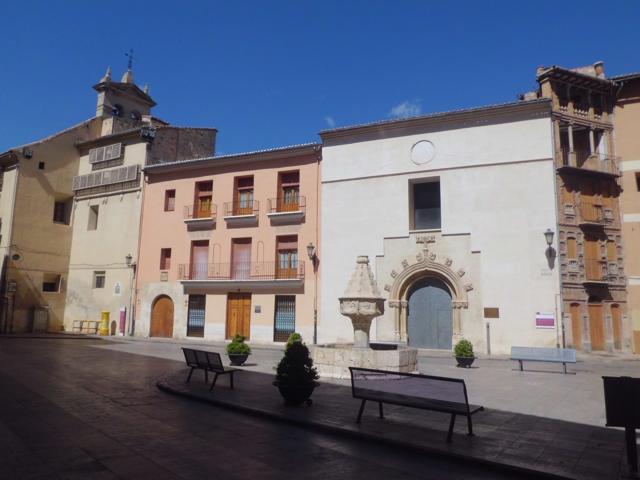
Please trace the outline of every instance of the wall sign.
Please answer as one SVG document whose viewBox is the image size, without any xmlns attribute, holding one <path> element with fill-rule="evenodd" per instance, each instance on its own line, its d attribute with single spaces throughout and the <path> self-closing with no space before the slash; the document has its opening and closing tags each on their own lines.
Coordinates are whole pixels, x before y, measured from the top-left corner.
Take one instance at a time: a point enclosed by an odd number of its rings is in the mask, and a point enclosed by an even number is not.
<svg viewBox="0 0 640 480">
<path fill-rule="evenodd" d="M 555 324 L 555 314 L 551 313 L 544 313 L 536 312 L 536 328 L 543 329 L 554 329 L 556 325 Z"/>
</svg>

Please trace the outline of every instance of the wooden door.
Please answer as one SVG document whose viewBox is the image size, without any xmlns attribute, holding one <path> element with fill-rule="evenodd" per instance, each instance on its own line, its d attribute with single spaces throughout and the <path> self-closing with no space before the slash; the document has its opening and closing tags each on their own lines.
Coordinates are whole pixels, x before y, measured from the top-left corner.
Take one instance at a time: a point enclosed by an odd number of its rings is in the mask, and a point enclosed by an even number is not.
<svg viewBox="0 0 640 480">
<path fill-rule="evenodd" d="M 276 278 L 281 279 L 289 279 L 296 278 L 297 274 L 298 264 L 297 236 L 284 236 L 280 237 L 277 237 L 276 256 Z"/>
<path fill-rule="evenodd" d="M 594 239 L 585 239 L 584 249 L 585 247 L 585 271 L 587 280 L 602 280 L 602 266 L 600 248 L 599 242 Z"/>
<path fill-rule="evenodd" d="M 208 278 L 208 253 L 209 241 L 194 241 L 191 246 L 190 279 L 194 280 L 204 280 Z"/>
<path fill-rule="evenodd" d="M 622 313 L 619 305 L 613 304 L 611 306 L 611 310 L 612 324 L 613 334 L 614 348 L 618 350 L 622 350 Z"/>
<path fill-rule="evenodd" d="M 233 215 L 253 215 L 253 177 L 236 178 L 236 189 L 234 201 Z"/>
<path fill-rule="evenodd" d="M 194 218 L 210 218 L 212 215 L 212 197 L 213 181 L 206 181 L 204 182 L 197 182 L 196 185 L 194 203 Z"/>
<path fill-rule="evenodd" d="M 417 283 L 413 288 L 409 298 L 408 323 L 408 341 L 412 347 L 451 350 L 452 346 L 453 325 L 452 302 L 451 295 L 445 284 L 439 280 L 432 278 L 427 278 Z"/>
<path fill-rule="evenodd" d="M 592 350 L 605 350 L 605 330 L 603 317 L 602 304 L 590 304 L 588 305 L 591 346 Z"/>
<path fill-rule="evenodd" d="M 251 297 L 250 293 L 228 293 L 227 312 L 227 328 L 226 334 L 227 338 L 233 338 L 236 334 L 240 334 L 248 339 L 250 335 Z"/>
<path fill-rule="evenodd" d="M 233 239 L 232 244 L 231 279 L 249 279 L 251 272 L 251 238 L 246 238 L 244 239 Z"/>
<path fill-rule="evenodd" d="M 571 324 L 572 338 L 572 347 L 577 350 L 582 350 L 582 322 L 580 308 L 580 304 L 571 304 L 570 309 Z"/>
<path fill-rule="evenodd" d="M 150 337 L 159 337 L 172 338 L 173 330 L 173 317 L 174 309 L 172 300 L 168 297 L 164 296 L 157 299 L 152 308 Z"/>
<path fill-rule="evenodd" d="M 299 172 L 295 172 L 291 172 L 281 173 L 279 176 L 279 195 L 277 201 L 277 211 L 282 212 L 299 211 Z"/>
</svg>

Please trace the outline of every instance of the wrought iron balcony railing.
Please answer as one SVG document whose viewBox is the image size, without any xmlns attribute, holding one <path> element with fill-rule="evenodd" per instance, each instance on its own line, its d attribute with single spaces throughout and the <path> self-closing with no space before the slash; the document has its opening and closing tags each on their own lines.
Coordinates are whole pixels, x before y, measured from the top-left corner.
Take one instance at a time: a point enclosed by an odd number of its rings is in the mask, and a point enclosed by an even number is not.
<svg viewBox="0 0 640 480">
<path fill-rule="evenodd" d="M 224 202 L 224 208 L 225 216 L 257 216 L 259 211 L 259 202 L 255 200 L 250 201 L 244 201 Z"/>
<path fill-rule="evenodd" d="M 207 219 L 216 218 L 217 208 L 215 204 L 197 204 L 195 205 L 188 205 L 184 207 L 184 219 Z"/>
<path fill-rule="evenodd" d="M 303 280 L 305 271 L 303 262 L 296 265 L 284 266 L 277 262 L 251 262 L 249 263 L 218 263 L 208 264 L 204 263 L 184 264 L 179 264 L 178 274 L 181 280 L 235 281 L 260 281 L 293 280 Z"/>
<path fill-rule="evenodd" d="M 267 209 L 267 213 L 279 213 L 304 212 L 306 207 L 306 200 L 305 196 L 298 195 L 296 196 L 291 196 L 272 198 L 268 198 Z"/>
</svg>

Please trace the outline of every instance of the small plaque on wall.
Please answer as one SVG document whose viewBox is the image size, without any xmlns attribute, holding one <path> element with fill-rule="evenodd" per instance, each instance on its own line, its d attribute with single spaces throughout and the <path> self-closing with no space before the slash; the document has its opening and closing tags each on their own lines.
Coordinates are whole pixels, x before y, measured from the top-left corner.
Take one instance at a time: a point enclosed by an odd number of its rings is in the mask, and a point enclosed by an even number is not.
<svg viewBox="0 0 640 480">
<path fill-rule="evenodd" d="M 499 318 L 499 308 L 495 307 L 485 307 L 484 310 L 484 317 L 487 318 Z"/>
<path fill-rule="evenodd" d="M 552 313 L 544 313 L 536 312 L 536 328 L 545 329 L 552 329 L 556 327 L 555 322 L 555 315 Z"/>
<path fill-rule="evenodd" d="M 160 281 L 164 282 L 168 281 L 168 271 L 161 271 L 160 274 Z"/>
<path fill-rule="evenodd" d="M 255 305 L 254 309 L 254 313 L 261 313 L 261 305 Z"/>
</svg>

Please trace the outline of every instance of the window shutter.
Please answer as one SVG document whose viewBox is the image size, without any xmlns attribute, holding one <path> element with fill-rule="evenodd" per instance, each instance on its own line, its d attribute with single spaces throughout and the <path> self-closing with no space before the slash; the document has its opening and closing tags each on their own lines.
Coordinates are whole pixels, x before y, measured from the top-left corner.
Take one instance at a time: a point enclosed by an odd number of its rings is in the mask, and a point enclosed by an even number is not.
<svg viewBox="0 0 640 480">
<path fill-rule="evenodd" d="M 116 159 L 120 157 L 121 155 L 122 148 L 122 144 L 120 143 L 113 145 L 112 159 Z"/>
<path fill-rule="evenodd" d="M 89 162 L 90 164 L 95 163 L 95 162 L 97 151 L 96 149 L 91 149 L 89 153 Z"/>
</svg>

